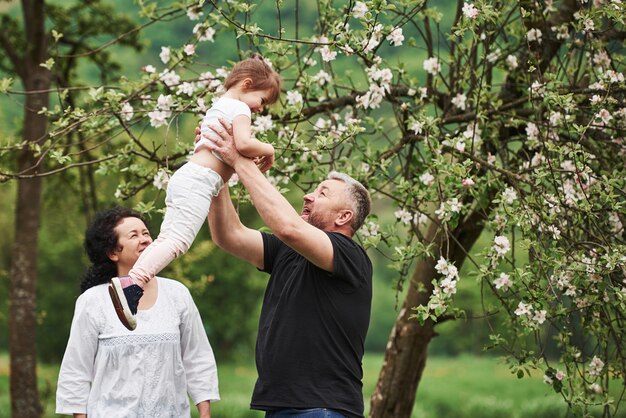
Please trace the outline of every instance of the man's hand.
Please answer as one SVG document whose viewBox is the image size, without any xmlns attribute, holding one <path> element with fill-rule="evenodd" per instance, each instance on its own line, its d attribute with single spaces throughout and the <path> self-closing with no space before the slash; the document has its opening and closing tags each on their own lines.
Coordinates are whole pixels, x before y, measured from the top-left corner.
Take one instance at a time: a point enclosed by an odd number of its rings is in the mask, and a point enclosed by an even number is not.
<svg viewBox="0 0 626 418">
<path fill-rule="evenodd" d="M 234 168 L 237 161 L 242 158 L 246 158 L 237 151 L 234 140 L 232 130 L 232 125 L 225 120 L 221 118 L 219 119 L 221 126 L 215 125 L 210 125 L 211 130 L 215 132 L 219 137 L 218 139 L 215 135 L 211 137 L 211 141 L 207 145 L 211 150 L 219 154 L 225 163 Z"/>
</svg>

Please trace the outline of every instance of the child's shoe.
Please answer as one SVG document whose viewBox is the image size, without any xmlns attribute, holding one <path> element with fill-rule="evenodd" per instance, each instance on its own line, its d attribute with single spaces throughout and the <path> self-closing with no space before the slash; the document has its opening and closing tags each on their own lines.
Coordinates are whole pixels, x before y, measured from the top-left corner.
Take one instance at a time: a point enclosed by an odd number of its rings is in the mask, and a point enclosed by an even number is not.
<svg viewBox="0 0 626 418">
<path fill-rule="evenodd" d="M 136 328 L 137 324 L 135 316 L 137 312 L 138 303 L 143 294 L 143 289 L 139 286 L 133 283 L 125 287 L 123 287 L 119 277 L 113 277 L 110 281 L 108 289 L 112 301 L 119 319 L 126 328 L 132 331 Z"/>
</svg>

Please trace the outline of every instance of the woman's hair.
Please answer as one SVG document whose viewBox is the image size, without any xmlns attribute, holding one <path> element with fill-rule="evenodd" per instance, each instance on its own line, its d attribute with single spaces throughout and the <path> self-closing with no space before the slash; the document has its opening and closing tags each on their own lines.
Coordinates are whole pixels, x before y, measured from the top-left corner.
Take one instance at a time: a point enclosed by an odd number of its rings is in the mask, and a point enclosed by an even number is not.
<svg viewBox="0 0 626 418">
<path fill-rule="evenodd" d="M 236 64 L 233 69 L 227 77 L 224 83 L 224 88 L 227 90 L 236 85 L 240 82 L 247 78 L 252 79 L 252 84 L 249 90 L 256 91 L 268 90 L 269 94 L 267 101 L 268 105 L 275 103 L 278 99 L 280 95 L 282 84 L 282 79 L 280 75 L 271 68 L 261 55 L 257 54 L 253 54 L 252 56 Z"/>
<path fill-rule="evenodd" d="M 131 217 L 137 218 L 145 222 L 139 213 L 129 209 L 121 207 L 115 207 L 111 209 L 97 213 L 95 217 L 87 229 L 85 234 L 84 247 L 92 265 L 88 268 L 83 277 L 80 286 L 81 293 L 94 286 L 106 283 L 113 277 L 117 276 L 117 266 L 108 256 L 118 248 L 118 238 L 115 228 L 123 219 Z"/>
</svg>

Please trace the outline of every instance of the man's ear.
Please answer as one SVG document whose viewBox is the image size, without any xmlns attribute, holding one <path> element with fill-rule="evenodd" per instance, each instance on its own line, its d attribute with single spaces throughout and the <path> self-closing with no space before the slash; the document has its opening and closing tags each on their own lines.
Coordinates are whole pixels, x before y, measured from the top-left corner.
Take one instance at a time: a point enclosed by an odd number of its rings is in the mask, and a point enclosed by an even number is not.
<svg viewBox="0 0 626 418">
<path fill-rule="evenodd" d="M 346 209 L 348 210 L 345 210 L 341 211 L 339 216 L 335 221 L 338 226 L 343 226 L 350 223 L 353 219 L 354 215 L 352 210 Z"/>
</svg>

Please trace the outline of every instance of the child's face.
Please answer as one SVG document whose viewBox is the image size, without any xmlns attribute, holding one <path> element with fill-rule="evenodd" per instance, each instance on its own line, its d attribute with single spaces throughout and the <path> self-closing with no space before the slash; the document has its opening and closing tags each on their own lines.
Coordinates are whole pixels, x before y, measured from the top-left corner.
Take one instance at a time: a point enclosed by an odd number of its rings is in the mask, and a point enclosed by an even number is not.
<svg viewBox="0 0 626 418">
<path fill-rule="evenodd" d="M 269 92 L 266 90 L 261 91 L 259 90 L 254 91 L 252 90 L 248 90 L 241 93 L 239 99 L 248 105 L 252 113 L 258 113 L 263 111 L 263 109 L 267 102 L 267 97 L 269 97 Z"/>
</svg>

